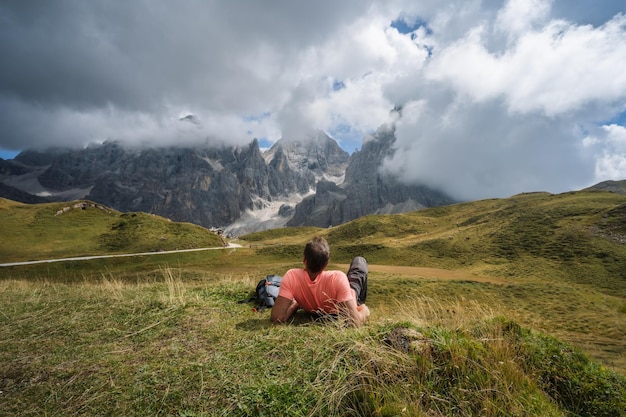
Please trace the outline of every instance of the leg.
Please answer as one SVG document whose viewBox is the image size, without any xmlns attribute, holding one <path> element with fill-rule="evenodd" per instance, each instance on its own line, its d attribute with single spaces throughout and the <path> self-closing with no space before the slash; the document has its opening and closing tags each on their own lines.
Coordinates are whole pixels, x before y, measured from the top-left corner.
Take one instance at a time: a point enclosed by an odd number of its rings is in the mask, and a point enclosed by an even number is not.
<svg viewBox="0 0 626 417">
<path fill-rule="evenodd" d="M 355 257 L 352 261 L 349 269 L 347 275 L 351 288 L 356 292 L 357 302 L 358 305 L 365 303 L 367 294 L 368 267 L 365 258 L 361 257 Z"/>
</svg>

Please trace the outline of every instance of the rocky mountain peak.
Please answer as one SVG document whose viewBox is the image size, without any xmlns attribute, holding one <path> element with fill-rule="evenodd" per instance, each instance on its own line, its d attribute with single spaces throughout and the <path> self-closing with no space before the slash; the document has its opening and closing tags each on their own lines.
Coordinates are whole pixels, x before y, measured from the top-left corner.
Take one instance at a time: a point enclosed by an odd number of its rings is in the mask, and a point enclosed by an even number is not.
<svg viewBox="0 0 626 417">
<path fill-rule="evenodd" d="M 321 131 L 311 131 L 300 139 L 292 138 L 283 138 L 276 142 L 264 155 L 267 162 L 271 165 L 275 158 L 284 158 L 292 170 L 297 172 L 310 171 L 315 175 L 316 179 L 325 179 L 337 183 L 341 182 L 350 156 L 347 152 L 340 148 L 336 141 Z"/>
<path fill-rule="evenodd" d="M 352 154 L 345 172 L 345 181 L 334 187 L 327 183 L 319 182 L 316 194 L 308 197 L 296 206 L 294 215 L 287 225 L 292 226 L 313 225 L 323 227 L 330 224 L 337 225 L 371 213 L 398 213 L 428 207 L 454 203 L 455 201 L 441 192 L 419 185 L 406 185 L 401 183 L 394 177 L 379 171 L 382 161 L 394 152 L 395 132 L 393 125 L 387 125 L 382 127 L 364 141 L 361 150 Z"/>
<path fill-rule="evenodd" d="M 187 221 L 207 227 L 219 227 L 234 235 L 289 225 L 336 225 L 369 213 L 405 211 L 421 207 L 449 203 L 453 200 L 425 187 L 405 186 L 377 171 L 381 162 L 392 150 L 393 130 L 381 129 L 364 143 L 361 150 L 351 156 L 339 147 L 336 141 L 321 131 L 312 131 L 298 138 L 283 138 L 263 153 L 256 139 L 244 146 L 146 147 L 129 148 L 114 142 L 92 145 L 82 149 L 55 149 L 48 151 L 26 151 L 9 161 L 0 161 L 0 196 L 31 202 L 40 200 L 29 196 L 39 196 L 58 201 L 87 199 L 121 211 L 139 211 L 158 214 L 176 221 Z"/>
</svg>

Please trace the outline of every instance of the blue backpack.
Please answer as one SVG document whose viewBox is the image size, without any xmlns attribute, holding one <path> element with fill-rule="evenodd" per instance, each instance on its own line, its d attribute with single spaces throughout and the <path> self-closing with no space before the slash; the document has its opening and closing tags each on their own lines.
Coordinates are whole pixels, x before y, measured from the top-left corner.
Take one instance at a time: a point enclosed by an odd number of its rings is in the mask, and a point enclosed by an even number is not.
<svg viewBox="0 0 626 417">
<path fill-rule="evenodd" d="M 254 301 L 256 302 L 255 311 L 261 311 L 265 309 L 273 307 L 273 306 L 278 295 L 280 286 L 282 281 L 282 277 L 277 275 L 268 275 L 259 281 L 256 287 L 254 296 L 246 300 L 242 300 L 242 302 L 249 302 Z"/>
</svg>

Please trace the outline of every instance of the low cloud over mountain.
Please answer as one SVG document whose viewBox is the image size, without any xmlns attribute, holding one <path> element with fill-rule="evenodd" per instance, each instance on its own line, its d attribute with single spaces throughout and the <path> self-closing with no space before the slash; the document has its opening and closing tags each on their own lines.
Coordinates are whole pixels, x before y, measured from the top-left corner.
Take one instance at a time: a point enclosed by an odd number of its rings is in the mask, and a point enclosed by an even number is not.
<svg viewBox="0 0 626 417">
<path fill-rule="evenodd" d="M 279 141 L 263 154 L 256 139 L 246 146 L 128 148 L 116 143 L 107 143 L 78 150 L 51 149 L 45 152 L 27 151 L 2 164 L 0 196 L 34 203 L 36 199 L 65 200 L 86 198 L 121 211 L 140 211 L 157 214 L 179 221 L 188 221 L 208 227 L 221 227 L 233 235 L 288 225 L 314 225 L 324 227 L 345 222 L 367 214 L 382 212 L 401 212 L 424 207 L 452 203 L 452 199 L 439 192 L 423 186 L 406 186 L 376 168 L 385 157 L 393 153 L 392 146 L 395 141 L 393 126 L 384 126 L 361 150 L 351 156 L 340 148 L 335 141 L 321 132 L 309 132 L 303 140 L 285 139 Z M 15 190 L 10 194 L 2 194 L 4 190 Z"/>
</svg>

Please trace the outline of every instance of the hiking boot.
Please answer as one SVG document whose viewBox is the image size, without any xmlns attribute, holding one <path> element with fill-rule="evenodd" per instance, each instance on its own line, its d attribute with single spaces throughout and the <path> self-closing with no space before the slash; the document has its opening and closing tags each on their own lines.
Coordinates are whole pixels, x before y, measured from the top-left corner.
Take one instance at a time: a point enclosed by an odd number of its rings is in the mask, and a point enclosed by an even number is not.
<svg viewBox="0 0 626 417">
<path fill-rule="evenodd" d="M 350 286 L 356 293 L 358 306 L 366 302 L 367 293 L 368 268 L 366 259 L 357 255 L 351 262 L 347 275 Z"/>
</svg>

